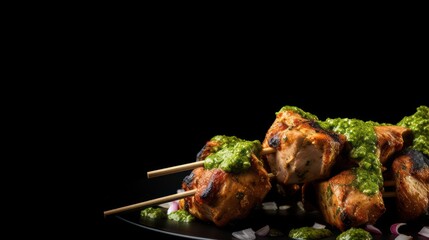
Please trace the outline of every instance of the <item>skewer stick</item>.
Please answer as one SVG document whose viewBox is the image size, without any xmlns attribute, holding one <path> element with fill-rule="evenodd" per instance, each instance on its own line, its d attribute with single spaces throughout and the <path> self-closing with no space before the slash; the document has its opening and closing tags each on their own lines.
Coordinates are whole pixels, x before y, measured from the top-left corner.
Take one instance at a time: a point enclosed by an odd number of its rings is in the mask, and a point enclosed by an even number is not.
<svg viewBox="0 0 429 240">
<path fill-rule="evenodd" d="M 388 192 L 382 192 L 382 197 L 385 198 L 396 198 L 397 196 L 395 191 L 390 192 L 390 191 Z M 383 187 L 394 187 L 396 186 L 396 182 L 393 180 L 385 180 L 383 183 Z"/>
<path fill-rule="evenodd" d="M 383 192 L 382 195 L 383 198 L 395 198 L 396 196 L 396 192 Z"/>
<path fill-rule="evenodd" d="M 157 205 L 163 203 L 168 202 L 187 197 L 192 196 L 196 193 L 197 189 L 187 191 L 183 192 L 162 197 L 142 202 L 122 207 L 106 211 L 104 211 L 104 215 L 105 217 L 109 215 L 116 214 L 118 213 L 136 209 L 150 206 Z"/>
<path fill-rule="evenodd" d="M 263 148 L 261 152 L 261 155 L 267 155 L 265 154 L 275 153 L 276 151 L 276 149 L 275 148 L 267 147 L 268 148 Z"/>
<path fill-rule="evenodd" d="M 383 186 L 387 187 L 391 186 L 395 186 L 396 184 L 394 180 L 387 180 L 383 182 Z"/>
<path fill-rule="evenodd" d="M 194 162 L 175 166 L 147 172 L 147 177 L 150 178 L 166 175 L 175 173 L 183 171 L 191 170 L 199 167 L 203 167 L 204 165 L 204 161 L 196 161 L 198 162 Z M 277 150 L 273 148 L 268 147 L 270 148 L 266 148 L 262 149 L 261 154 L 262 155 L 273 153 Z"/>
<path fill-rule="evenodd" d="M 147 177 L 150 178 L 166 175 L 178 172 L 189 170 L 204 166 L 204 161 L 196 161 L 198 162 L 194 162 L 186 164 L 170 167 L 152 171 L 148 172 L 147 173 Z"/>
</svg>

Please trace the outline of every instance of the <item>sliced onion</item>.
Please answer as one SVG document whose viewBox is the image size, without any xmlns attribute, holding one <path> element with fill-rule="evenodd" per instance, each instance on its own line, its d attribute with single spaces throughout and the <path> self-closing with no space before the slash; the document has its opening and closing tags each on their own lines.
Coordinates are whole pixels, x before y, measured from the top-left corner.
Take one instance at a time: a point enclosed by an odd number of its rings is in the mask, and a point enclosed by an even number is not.
<svg viewBox="0 0 429 240">
<path fill-rule="evenodd" d="M 274 202 L 266 202 L 262 203 L 262 208 L 265 210 L 277 210 L 278 208 L 277 204 Z"/>
<path fill-rule="evenodd" d="M 404 235 L 405 234 L 400 234 L 393 240 L 409 240 L 413 239 L 412 236 Z"/>
<path fill-rule="evenodd" d="M 426 237 L 429 238 L 429 226 L 426 226 L 422 228 L 418 233 L 418 234 Z"/>
<path fill-rule="evenodd" d="M 368 232 L 382 235 L 382 234 L 381 230 L 374 226 L 375 225 L 368 224 L 365 226 L 365 230 L 369 231 Z"/>
<path fill-rule="evenodd" d="M 324 229 L 327 227 L 325 225 L 315 222 L 313 226 L 312 227 L 312 228 L 319 229 Z"/>
<path fill-rule="evenodd" d="M 176 201 L 172 201 L 171 203 L 170 201 L 170 205 L 167 211 L 167 214 L 171 214 L 169 213 L 174 212 L 178 210 L 179 209 L 179 205 Z"/>
<path fill-rule="evenodd" d="M 281 210 L 286 210 L 290 208 L 292 206 L 288 205 L 282 205 L 278 207 L 280 211 Z"/>
<path fill-rule="evenodd" d="M 243 230 L 237 231 L 232 233 L 233 237 L 234 237 L 241 240 L 251 240 L 256 239 L 256 237 L 255 233 L 252 228 L 248 228 Z"/>
<path fill-rule="evenodd" d="M 390 229 L 391 233 L 396 234 L 400 234 L 399 231 L 398 232 L 400 226 L 406 225 L 406 223 L 394 223 L 396 224 L 392 224 L 390 227 Z"/>
<path fill-rule="evenodd" d="M 305 210 L 304 205 L 302 201 L 298 201 L 297 204 L 298 208 L 303 211 L 305 212 Z"/>
<path fill-rule="evenodd" d="M 265 225 L 265 226 L 257 230 L 255 233 L 257 236 L 265 236 L 269 233 L 270 229 L 269 225 Z"/>
<path fill-rule="evenodd" d="M 263 201 L 262 206 L 277 206 L 276 202 L 264 202 Z"/>
</svg>

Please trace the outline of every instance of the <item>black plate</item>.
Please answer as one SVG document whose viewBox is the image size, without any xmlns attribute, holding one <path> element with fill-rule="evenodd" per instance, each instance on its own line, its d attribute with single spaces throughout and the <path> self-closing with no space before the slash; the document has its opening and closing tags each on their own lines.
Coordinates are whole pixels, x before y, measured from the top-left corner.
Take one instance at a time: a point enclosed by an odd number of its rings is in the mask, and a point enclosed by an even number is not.
<svg viewBox="0 0 429 240">
<path fill-rule="evenodd" d="M 188 223 L 183 223 L 165 219 L 157 220 L 149 219 L 140 217 L 140 209 L 133 210 L 116 215 L 115 217 L 128 224 L 141 228 L 160 233 L 192 239 L 233 239 L 232 232 L 250 228 L 256 230 L 268 224 L 272 228 L 283 234 L 282 236 L 272 237 L 273 236 L 257 237 L 257 239 L 289 239 L 287 236 L 291 229 L 306 226 L 312 226 L 315 222 L 326 225 L 328 229 L 332 230 L 335 236 L 325 239 L 334 239 L 341 232 L 336 229 L 328 225 L 323 219 L 322 215 L 317 210 L 304 212 L 293 202 L 287 210 L 268 211 L 261 209 L 256 209 L 246 218 L 242 220 L 236 220 L 224 227 L 218 227 L 211 223 L 198 220 Z M 181 173 L 150 179 L 145 179 L 137 181 L 126 189 L 122 189 L 121 195 L 129 200 L 133 196 L 140 201 L 144 201 L 175 193 L 175 191 L 183 178 L 187 173 Z M 385 214 L 381 217 L 375 225 L 384 233 L 380 235 L 373 234 L 374 239 L 388 239 L 393 240 L 396 236 L 390 233 L 389 227 L 394 223 L 399 222 L 394 212 L 394 201 L 388 198 L 385 202 L 387 210 Z M 429 222 L 428 215 L 409 223 L 399 229 L 401 233 L 413 236 L 413 239 L 426 240 L 429 239 L 419 235 L 418 232 L 423 226 L 427 226 Z M 267 197 L 267 201 L 277 200 L 275 194 L 270 193 Z M 279 206 L 282 200 L 280 198 Z"/>
</svg>

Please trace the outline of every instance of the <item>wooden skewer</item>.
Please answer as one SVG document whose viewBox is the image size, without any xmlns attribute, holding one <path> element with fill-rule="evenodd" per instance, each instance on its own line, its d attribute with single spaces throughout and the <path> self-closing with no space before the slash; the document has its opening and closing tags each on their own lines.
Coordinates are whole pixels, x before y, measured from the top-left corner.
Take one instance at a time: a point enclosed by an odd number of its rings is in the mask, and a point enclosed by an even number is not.
<svg viewBox="0 0 429 240">
<path fill-rule="evenodd" d="M 392 198 L 396 197 L 396 192 L 383 192 L 382 195 L 383 198 Z"/>
<path fill-rule="evenodd" d="M 204 161 L 197 161 L 191 163 L 179 165 L 175 166 L 147 172 L 147 177 L 150 178 L 166 175 L 179 172 L 193 169 L 204 166 Z"/>
<path fill-rule="evenodd" d="M 382 197 L 385 198 L 395 198 L 396 196 L 396 192 L 394 191 L 390 192 L 382 192 Z M 396 186 L 396 182 L 393 180 L 385 180 L 383 183 L 383 187 L 394 187 Z"/>
<path fill-rule="evenodd" d="M 268 148 L 263 148 L 261 152 L 261 155 L 267 155 L 265 154 L 275 153 L 276 151 L 276 149 L 275 148 L 267 147 Z"/>
<path fill-rule="evenodd" d="M 175 166 L 147 172 L 147 177 L 150 178 L 166 175 L 175 173 L 183 171 L 191 170 L 196 168 L 204 166 L 204 161 L 196 161 L 198 162 L 194 162 Z M 261 155 L 265 155 L 268 154 L 273 153 L 277 150 L 273 148 L 265 148 L 261 150 Z"/>
<path fill-rule="evenodd" d="M 168 202 L 187 197 L 192 196 L 196 193 L 197 189 L 187 191 L 183 192 L 162 197 L 142 202 L 122 207 L 106 211 L 104 211 L 104 215 L 105 217 L 109 215 L 116 214 L 118 213 L 136 209 L 150 206 L 157 205 L 163 203 Z"/>
<path fill-rule="evenodd" d="M 397 185 L 396 184 L 394 180 L 387 180 L 383 182 L 383 186 L 388 187 L 393 186 Z"/>
</svg>

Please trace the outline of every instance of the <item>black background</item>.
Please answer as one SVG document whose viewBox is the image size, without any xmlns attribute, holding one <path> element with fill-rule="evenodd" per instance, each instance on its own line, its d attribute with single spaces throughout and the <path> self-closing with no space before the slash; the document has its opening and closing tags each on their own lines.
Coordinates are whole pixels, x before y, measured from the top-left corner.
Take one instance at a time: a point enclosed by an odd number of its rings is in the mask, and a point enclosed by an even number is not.
<svg viewBox="0 0 429 240">
<path fill-rule="evenodd" d="M 70 110 L 70 135 L 79 138 L 72 142 L 74 174 L 70 186 L 78 189 L 79 194 L 73 194 L 76 203 L 84 206 L 77 213 L 80 223 L 87 223 L 90 229 L 96 229 L 95 236 L 114 237 L 124 239 L 149 233 L 103 216 L 103 211 L 136 202 L 134 196 L 121 196 L 122 191 L 137 181 L 146 178 L 147 171 L 195 161 L 195 156 L 208 139 L 216 135 L 231 135 L 250 140 L 263 140 L 266 132 L 275 118 L 275 112 L 285 105 L 292 105 L 314 114 L 321 119 L 339 117 L 356 118 L 381 122 L 397 123 L 404 116 L 413 114 L 419 105 L 428 105 L 427 91 L 424 86 L 428 76 L 426 60 L 427 47 L 420 33 L 401 29 L 407 36 L 408 42 L 401 41 L 371 33 L 371 38 L 359 37 L 352 32 L 345 32 L 341 38 L 331 38 L 328 33 L 321 34 L 314 27 L 314 34 L 309 38 L 292 35 L 282 36 L 267 30 L 263 41 L 243 36 L 233 31 L 226 32 L 220 29 L 178 26 L 171 22 L 153 29 L 150 23 L 129 26 L 112 22 L 101 29 L 98 25 L 87 28 L 87 38 L 81 38 L 76 50 L 83 44 L 86 52 L 76 64 L 76 71 L 69 73 L 76 78 L 89 79 L 78 86 L 68 103 Z M 149 191 L 162 191 L 155 186 Z"/>
</svg>

